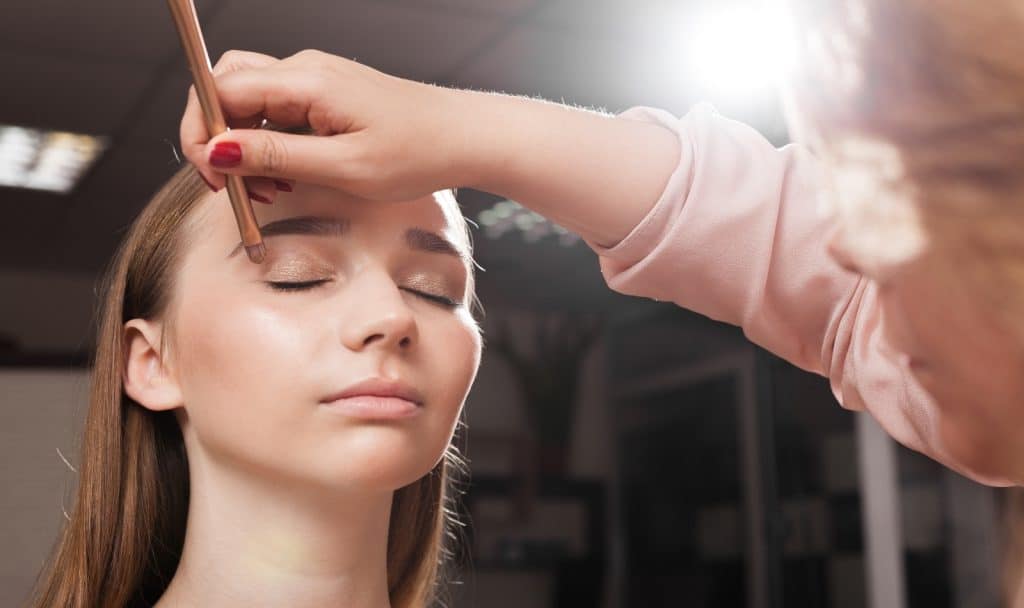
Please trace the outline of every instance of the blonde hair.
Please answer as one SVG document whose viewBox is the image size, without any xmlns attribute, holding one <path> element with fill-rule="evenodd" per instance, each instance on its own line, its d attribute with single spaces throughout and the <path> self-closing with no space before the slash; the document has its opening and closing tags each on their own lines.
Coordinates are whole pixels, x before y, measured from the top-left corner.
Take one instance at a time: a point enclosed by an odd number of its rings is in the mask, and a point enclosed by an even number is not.
<svg viewBox="0 0 1024 608">
<path fill-rule="evenodd" d="M 976 4 L 954 0 L 794 0 L 802 37 L 803 72 L 795 79 L 794 96 L 808 137 L 829 162 L 835 176 L 838 211 L 851 226 L 856 254 L 894 263 L 927 250 L 949 263 L 949 269 L 986 303 L 992 314 L 1017 331 L 1024 343 L 1024 180 L 1024 4 L 1018 0 L 988 0 Z"/>
<path fill-rule="evenodd" d="M 187 217 L 208 189 L 192 166 L 187 166 L 178 171 L 153 198 L 133 224 L 109 268 L 100 297 L 98 333 L 93 361 L 89 408 L 85 420 L 76 500 L 46 568 L 41 574 L 31 604 L 36 607 L 113 608 L 151 606 L 162 595 L 177 568 L 183 545 L 189 494 L 188 460 L 180 430 L 172 412 L 155 412 L 142 407 L 123 392 L 122 371 L 126 357 L 122 325 L 131 318 L 154 318 L 166 313 L 186 234 Z M 395 492 L 388 535 L 387 572 L 391 605 L 403 608 L 418 608 L 431 602 L 438 592 L 451 517 L 451 475 L 465 466 L 451 445 L 438 465 L 423 478 Z"/>
</svg>

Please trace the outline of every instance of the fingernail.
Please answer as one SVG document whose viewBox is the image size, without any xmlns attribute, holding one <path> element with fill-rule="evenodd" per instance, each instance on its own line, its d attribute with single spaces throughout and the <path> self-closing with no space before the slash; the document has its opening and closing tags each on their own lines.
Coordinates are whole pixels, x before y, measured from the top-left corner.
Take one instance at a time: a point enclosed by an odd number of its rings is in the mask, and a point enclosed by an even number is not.
<svg viewBox="0 0 1024 608">
<path fill-rule="evenodd" d="M 240 145 L 235 142 L 219 142 L 210 153 L 209 160 L 210 164 L 216 167 L 234 167 L 240 164 L 242 159 L 242 153 Z"/>
<path fill-rule="evenodd" d="M 216 193 L 218 190 L 215 186 L 200 173 L 198 173 L 198 174 L 204 182 L 205 182 L 212 192 Z"/>
<path fill-rule="evenodd" d="M 268 204 L 272 204 L 272 201 L 268 198 L 261 195 L 255 193 L 249 192 L 249 197 L 254 200 L 263 203 Z"/>
<path fill-rule="evenodd" d="M 278 190 L 286 192 L 292 192 L 293 190 L 292 186 L 288 182 L 280 180 L 274 180 L 274 184 Z"/>
</svg>

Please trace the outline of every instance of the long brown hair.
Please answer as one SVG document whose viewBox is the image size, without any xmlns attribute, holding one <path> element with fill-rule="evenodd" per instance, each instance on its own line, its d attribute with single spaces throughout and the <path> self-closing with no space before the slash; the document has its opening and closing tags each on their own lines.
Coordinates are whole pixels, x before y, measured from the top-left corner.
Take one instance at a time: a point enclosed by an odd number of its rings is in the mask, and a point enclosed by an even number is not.
<svg viewBox="0 0 1024 608">
<path fill-rule="evenodd" d="M 158 318 L 166 311 L 180 257 L 187 238 L 187 217 L 208 189 L 190 164 L 177 172 L 150 201 L 128 231 L 107 272 L 100 295 L 96 346 L 93 359 L 89 406 L 84 425 L 76 499 L 55 546 L 49 564 L 41 574 L 31 602 L 32 607 L 116 608 L 152 606 L 162 595 L 178 567 L 184 540 L 189 494 L 188 461 L 180 429 L 172 412 L 155 412 L 142 407 L 124 393 L 122 379 L 126 356 L 122 325 L 131 318 Z M 453 445 L 428 475 L 395 492 L 388 534 L 387 563 L 389 596 L 393 607 L 416 608 L 429 604 L 438 593 L 447 527 L 450 523 L 452 474 L 463 466 Z"/>
</svg>

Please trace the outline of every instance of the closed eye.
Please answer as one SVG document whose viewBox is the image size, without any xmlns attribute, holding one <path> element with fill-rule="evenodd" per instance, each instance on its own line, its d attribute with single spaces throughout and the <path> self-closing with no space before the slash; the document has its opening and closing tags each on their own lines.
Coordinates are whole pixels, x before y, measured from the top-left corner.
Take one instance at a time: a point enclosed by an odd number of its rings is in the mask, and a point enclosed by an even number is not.
<svg viewBox="0 0 1024 608">
<path fill-rule="evenodd" d="M 447 297 L 410 288 L 402 288 L 403 290 L 433 303 L 437 304 L 446 308 L 453 309 L 457 307 L 459 303 Z"/>
<path fill-rule="evenodd" d="M 269 281 L 267 283 L 273 290 L 285 292 L 302 291 L 311 289 L 325 283 L 329 282 L 330 279 L 318 279 L 309 281 L 293 282 Z"/>
<path fill-rule="evenodd" d="M 267 283 L 273 290 L 284 292 L 293 292 L 310 290 L 314 288 L 330 281 L 330 279 L 318 279 L 308 281 L 294 282 L 268 281 Z M 459 303 L 448 297 L 410 288 L 401 288 L 405 291 L 425 300 L 450 309 L 456 308 Z"/>
</svg>

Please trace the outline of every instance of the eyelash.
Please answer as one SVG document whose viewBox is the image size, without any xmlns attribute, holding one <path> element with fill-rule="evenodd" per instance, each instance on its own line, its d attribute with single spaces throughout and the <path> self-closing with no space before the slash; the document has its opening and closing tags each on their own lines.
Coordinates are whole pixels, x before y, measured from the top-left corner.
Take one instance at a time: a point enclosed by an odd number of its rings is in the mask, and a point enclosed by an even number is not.
<svg viewBox="0 0 1024 608">
<path fill-rule="evenodd" d="M 310 290 L 322 284 L 329 282 L 328 278 L 308 281 L 294 282 L 267 281 L 267 284 L 276 291 L 287 292 L 293 292 Z M 409 288 L 400 288 L 403 290 L 413 294 L 426 300 L 449 309 L 453 309 L 457 307 L 458 303 L 444 296 L 437 295 Z"/>
<path fill-rule="evenodd" d="M 288 292 L 308 290 L 327 282 L 326 278 L 325 279 L 316 280 L 297 282 L 291 282 L 269 281 L 267 283 L 271 288 L 277 291 Z"/>
<path fill-rule="evenodd" d="M 406 291 L 433 303 L 448 309 L 455 309 L 458 305 L 458 303 L 444 296 L 442 296 L 407 288 L 402 288 Z"/>
</svg>

